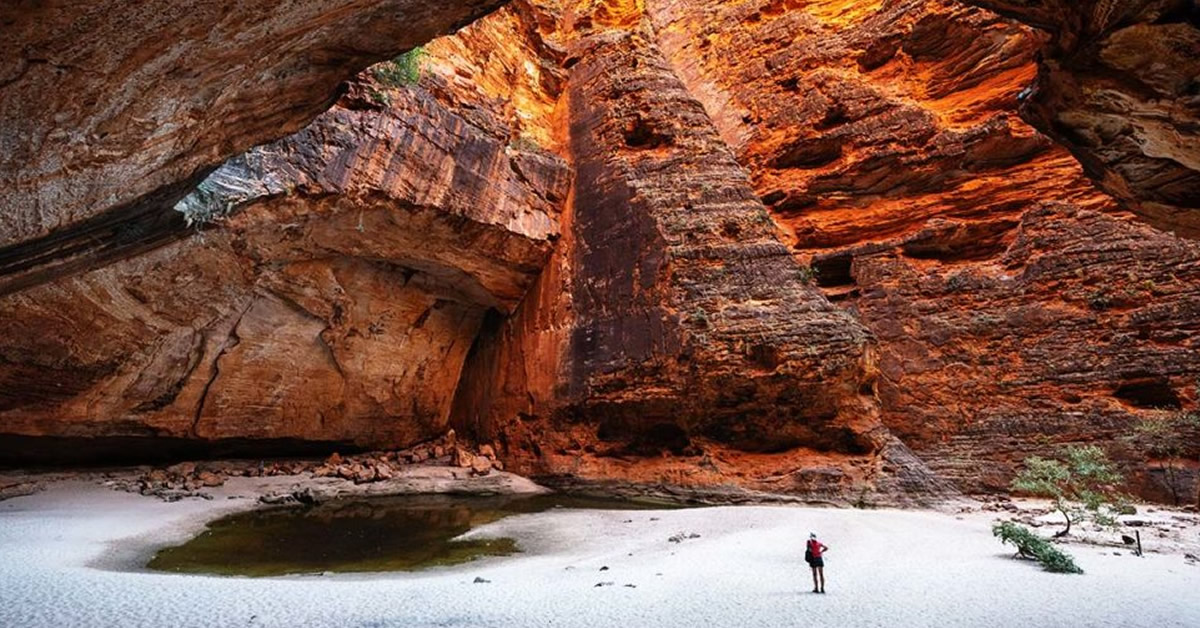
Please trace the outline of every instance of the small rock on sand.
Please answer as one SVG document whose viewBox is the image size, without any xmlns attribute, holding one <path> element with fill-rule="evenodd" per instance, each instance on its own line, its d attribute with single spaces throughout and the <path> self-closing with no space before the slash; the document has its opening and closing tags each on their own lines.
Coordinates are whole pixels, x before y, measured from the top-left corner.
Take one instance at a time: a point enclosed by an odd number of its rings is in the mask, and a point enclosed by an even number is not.
<svg viewBox="0 0 1200 628">
<path fill-rule="evenodd" d="M 203 471 L 198 474 L 197 479 L 202 486 L 207 487 L 217 487 L 223 485 L 225 482 L 225 477 L 208 471 Z"/>
<path fill-rule="evenodd" d="M 478 475 L 487 475 L 492 470 L 492 462 L 490 458 L 481 455 L 479 456 L 475 456 L 471 464 L 471 468 L 474 473 Z"/>
</svg>

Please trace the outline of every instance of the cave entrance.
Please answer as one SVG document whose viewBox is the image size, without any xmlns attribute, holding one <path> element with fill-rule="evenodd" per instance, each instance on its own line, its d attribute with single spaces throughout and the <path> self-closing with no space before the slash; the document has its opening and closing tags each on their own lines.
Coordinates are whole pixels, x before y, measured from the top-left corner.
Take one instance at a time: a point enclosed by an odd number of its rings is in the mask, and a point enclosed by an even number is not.
<svg viewBox="0 0 1200 628">
<path fill-rule="evenodd" d="M 1145 378 L 1122 382 L 1114 392 L 1113 396 L 1130 406 L 1146 409 L 1180 409 L 1181 401 L 1165 378 Z"/>
</svg>

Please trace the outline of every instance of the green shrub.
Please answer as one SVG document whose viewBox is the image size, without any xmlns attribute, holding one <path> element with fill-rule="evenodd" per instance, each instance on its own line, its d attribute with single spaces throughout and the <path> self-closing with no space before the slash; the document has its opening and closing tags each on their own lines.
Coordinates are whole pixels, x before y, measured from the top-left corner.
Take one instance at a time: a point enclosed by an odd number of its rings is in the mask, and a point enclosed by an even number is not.
<svg viewBox="0 0 1200 628">
<path fill-rule="evenodd" d="M 379 83 L 387 87 L 399 88 L 416 84 L 420 80 L 421 72 L 421 62 L 425 52 L 423 48 L 417 47 L 390 60 L 376 65 L 371 70 L 372 74 Z"/>
<path fill-rule="evenodd" d="M 1055 510 L 1065 517 L 1066 527 L 1054 536 L 1059 537 L 1069 534 L 1072 524 L 1089 519 L 1104 527 L 1113 528 L 1117 526 L 1116 517 L 1127 501 L 1115 488 L 1122 480 L 1122 476 L 1100 448 L 1093 446 L 1068 446 L 1060 454 L 1060 459 L 1047 459 L 1036 456 L 1029 457 L 1011 485 L 1014 491 L 1051 499 Z"/>
<path fill-rule="evenodd" d="M 520 135 L 511 139 L 509 146 L 514 150 L 525 152 L 540 152 L 545 150 L 534 138 L 524 135 Z"/>
<path fill-rule="evenodd" d="M 372 101 L 381 106 L 386 107 L 391 105 L 391 97 L 386 93 L 374 88 L 368 88 L 368 95 Z"/>
<path fill-rule="evenodd" d="M 1045 539 L 1038 536 L 1026 528 L 1012 522 L 1001 522 L 993 525 L 993 534 L 1004 544 L 1012 544 L 1017 550 L 1017 555 L 1026 558 L 1036 560 L 1041 564 L 1046 571 L 1057 573 L 1082 574 L 1083 570 L 1077 566 L 1071 556 L 1060 550 Z"/>
<path fill-rule="evenodd" d="M 1182 504 L 1183 498 L 1182 492 L 1186 486 L 1183 470 L 1187 467 L 1187 452 L 1192 449 L 1200 430 L 1200 413 L 1181 410 L 1160 411 L 1152 416 L 1142 418 L 1125 439 L 1128 443 L 1140 451 L 1164 473 L 1167 486 L 1171 493 L 1175 505 Z M 1200 505 L 1200 493 L 1196 502 Z"/>
</svg>

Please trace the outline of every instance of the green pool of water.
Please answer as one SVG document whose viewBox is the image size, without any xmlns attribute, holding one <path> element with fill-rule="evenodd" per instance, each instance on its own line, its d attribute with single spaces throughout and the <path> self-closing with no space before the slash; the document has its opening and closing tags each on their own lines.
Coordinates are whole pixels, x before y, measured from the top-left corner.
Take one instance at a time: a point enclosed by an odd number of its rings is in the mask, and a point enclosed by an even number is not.
<svg viewBox="0 0 1200 628">
<path fill-rule="evenodd" d="M 432 496 L 379 498 L 332 501 L 311 507 L 258 510 L 229 516 L 210 522 L 204 532 L 181 545 L 160 550 L 147 565 L 158 571 L 261 577 L 308 573 L 343 572 L 412 571 L 430 567 L 465 563 L 481 557 L 509 555 L 520 551 L 513 539 L 452 540 L 473 528 L 515 514 L 535 513 L 557 508 L 626 509 L 630 510 L 671 507 L 659 504 L 551 495 L 519 498 L 509 497 L 464 497 Z"/>
</svg>

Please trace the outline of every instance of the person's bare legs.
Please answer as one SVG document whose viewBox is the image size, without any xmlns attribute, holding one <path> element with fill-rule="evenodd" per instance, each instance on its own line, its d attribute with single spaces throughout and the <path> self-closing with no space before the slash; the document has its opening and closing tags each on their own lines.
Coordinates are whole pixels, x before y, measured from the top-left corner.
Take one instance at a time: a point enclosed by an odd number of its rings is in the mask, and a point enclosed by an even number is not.
<svg viewBox="0 0 1200 628">
<path fill-rule="evenodd" d="M 818 574 L 821 568 L 815 567 L 811 568 L 813 580 L 813 592 L 818 593 L 820 589 L 818 581 Z"/>
<path fill-rule="evenodd" d="M 816 583 L 817 577 L 819 575 L 820 584 L 819 589 L 820 593 L 825 593 L 825 580 L 823 571 L 823 567 L 818 567 L 814 569 L 814 583 Z"/>
</svg>

